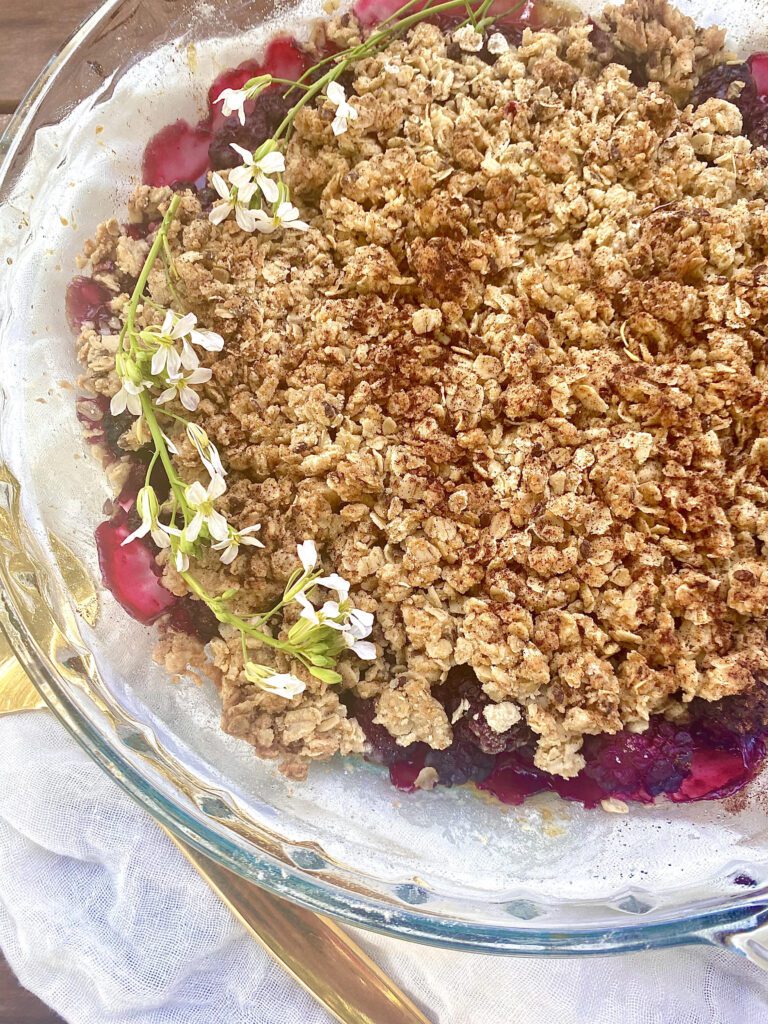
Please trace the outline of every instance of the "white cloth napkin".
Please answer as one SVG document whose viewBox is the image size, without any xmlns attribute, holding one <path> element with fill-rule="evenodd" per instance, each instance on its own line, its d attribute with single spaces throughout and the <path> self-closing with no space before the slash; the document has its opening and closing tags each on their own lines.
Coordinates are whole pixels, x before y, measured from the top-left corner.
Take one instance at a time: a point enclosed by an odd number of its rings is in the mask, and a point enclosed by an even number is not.
<svg viewBox="0 0 768 1024">
<path fill-rule="evenodd" d="M 19 980 L 72 1024 L 329 1024 L 330 1019 L 252 940 L 151 820 L 80 749 L 48 712 L 33 712 L 0 720 L 0 946 Z M 616 957 L 569 960 L 491 957 L 434 950 L 354 931 L 357 939 L 438 1024 L 764 1024 L 768 1017 L 768 976 L 735 955 L 713 949 L 689 948 Z"/>
</svg>

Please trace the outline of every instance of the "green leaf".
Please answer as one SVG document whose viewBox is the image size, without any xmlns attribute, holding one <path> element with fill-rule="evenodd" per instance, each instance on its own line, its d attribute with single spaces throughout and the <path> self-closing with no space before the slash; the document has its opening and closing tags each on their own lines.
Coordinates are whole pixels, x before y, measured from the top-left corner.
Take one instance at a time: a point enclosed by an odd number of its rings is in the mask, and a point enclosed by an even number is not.
<svg viewBox="0 0 768 1024">
<path fill-rule="evenodd" d="M 335 659 L 331 658 L 326 655 L 318 653 L 315 651 L 304 651 L 305 656 L 309 659 L 312 665 L 330 668 L 335 664 Z"/>
<path fill-rule="evenodd" d="M 338 672 L 325 668 L 311 667 L 309 670 L 311 675 L 320 680 L 328 684 L 336 684 L 342 681 L 342 677 Z"/>
</svg>

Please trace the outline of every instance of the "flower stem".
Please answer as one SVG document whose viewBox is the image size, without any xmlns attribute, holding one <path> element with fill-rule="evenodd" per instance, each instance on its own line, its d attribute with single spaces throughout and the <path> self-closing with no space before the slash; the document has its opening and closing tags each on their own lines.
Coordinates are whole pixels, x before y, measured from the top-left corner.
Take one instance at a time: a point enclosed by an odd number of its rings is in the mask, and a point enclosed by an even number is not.
<svg viewBox="0 0 768 1024">
<path fill-rule="evenodd" d="M 181 200 L 181 195 L 175 195 L 172 200 L 160 226 L 150 249 L 135 286 L 126 311 L 126 316 L 119 340 L 119 348 L 123 349 L 125 336 L 130 334 L 131 350 L 134 344 L 133 338 L 135 318 L 138 306 L 142 299 L 150 273 L 166 239 L 168 229 L 174 218 Z"/>
<path fill-rule="evenodd" d="M 186 522 L 187 505 L 185 494 L 185 486 L 176 472 L 169 454 L 161 429 L 159 425 L 151 399 L 146 393 L 142 393 L 140 397 L 142 412 L 150 431 L 155 447 L 155 457 L 159 457 L 167 476 L 174 495 L 185 516 Z"/>
</svg>

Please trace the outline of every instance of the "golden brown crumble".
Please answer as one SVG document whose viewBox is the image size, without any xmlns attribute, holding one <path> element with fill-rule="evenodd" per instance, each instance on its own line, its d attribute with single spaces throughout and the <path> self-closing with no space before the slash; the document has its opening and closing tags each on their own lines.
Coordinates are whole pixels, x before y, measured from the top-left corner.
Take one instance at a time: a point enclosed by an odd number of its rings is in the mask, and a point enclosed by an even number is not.
<svg viewBox="0 0 768 1024">
<path fill-rule="evenodd" d="M 196 574 L 211 593 L 238 585 L 253 612 L 270 603 L 294 567 L 296 542 L 314 537 L 325 567 L 351 580 L 355 604 L 376 614 L 377 662 L 342 659 L 343 688 L 376 700 L 377 719 L 399 742 L 449 746 L 453 727 L 432 691 L 455 665 L 470 665 L 493 703 L 484 713 L 491 729 L 505 730 L 522 717 L 539 737 L 536 765 L 569 778 L 580 770 L 584 735 L 643 728 L 653 713 L 675 714 L 696 695 L 711 701 L 749 688 L 768 667 L 765 614 L 768 597 L 768 392 L 765 381 L 764 330 L 768 307 L 768 155 L 741 136 L 741 113 L 728 102 L 711 98 L 694 111 L 684 105 L 699 74 L 723 58 L 723 32 L 698 28 L 663 0 L 630 0 L 599 18 L 622 65 L 594 46 L 584 20 L 555 31 L 525 31 L 521 44 L 487 62 L 427 23 L 358 65 L 352 93 L 360 117 L 337 139 L 324 104 L 302 110 L 287 152 L 287 183 L 311 230 L 307 235 L 247 236 L 231 220 L 215 228 L 189 193 L 169 234 L 184 306 L 226 338 L 198 413 L 231 473 L 222 508 L 238 527 L 261 521 L 264 550 L 248 549 L 228 568 L 209 555 Z M 245 681 L 238 639 L 225 632 L 211 647 L 223 699 L 223 727 L 301 778 L 308 760 L 364 750 L 364 736 L 333 688 L 307 677 L 307 691 L 290 703 Z M 91 264 L 113 261 L 117 275 L 100 275 L 117 293 L 142 261 L 146 248 L 109 220 L 85 250 Z M 79 343 L 89 389 L 114 394 L 114 339 L 85 329 Z M 155 219 L 168 203 L 169 190 L 141 187 L 132 199 L 132 219 Z M 149 293 L 162 306 L 175 301 L 161 267 L 150 276 Z M 179 439 L 178 466 L 190 481 L 199 469 L 193 450 Z M 166 564 L 166 585 L 183 594 L 184 581 Z M 169 644 L 175 672 L 184 648 Z"/>
</svg>

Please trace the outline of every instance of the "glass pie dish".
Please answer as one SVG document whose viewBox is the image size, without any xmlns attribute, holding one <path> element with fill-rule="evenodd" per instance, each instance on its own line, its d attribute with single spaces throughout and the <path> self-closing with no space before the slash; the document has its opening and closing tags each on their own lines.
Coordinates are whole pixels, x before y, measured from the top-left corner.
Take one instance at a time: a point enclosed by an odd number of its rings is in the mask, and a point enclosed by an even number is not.
<svg viewBox="0 0 768 1024">
<path fill-rule="evenodd" d="M 144 144 L 161 126 L 181 116 L 193 121 L 215 74 L 253 55 L 280 29 L 298 34 L 319 10 L 311 4 L 278 7 L 228 0 L 202 6 L 190 0 L 108 0 L 53 60 L 14 116 L 2 144 L 0 235 L 6 260 L 0 272 L 0 441 L 2 622 L 22 663 L 58 715 L 94 758 L 153 815 L 214 859 L 258 884 L 318 911 L 396 936 L 461 949 L 505 953 L 600 954 L 693 942 L 725 943 L 768 965 L 768 835 L 761 778 L 746 792 L 722 802 L 637 807 L 627 816 L 590 812 L 547 794 L 506 810 L 463 787 L 404 795 L 393 792 L 382 770 L 362 762 L 335 761 L 315 768 L 306 783 L 292 784 L 267 763 L 255 760 L 249 747 L 217 730 L 218 702 L 214 687 L 188 681 L 172 686 L 152 660 L 153 632 L 128 618 L 100 583 L 93 535 L 109 492 L 102 470 L 89 455 L 77 421 L 72 387 L 79 371 L 64 309 L 65 289 L 85 237 L 106 212 L 120 207 L 138 176 Z M 737 3 L 727 12 L 733 47 L 764 48 L 759 10 Z M 699 5 L 679 6 L 705 24 L 716 19 Z"/>
</svg>

